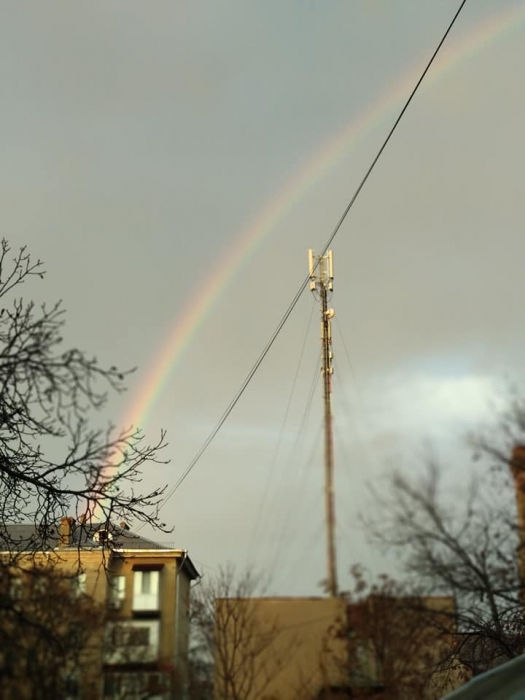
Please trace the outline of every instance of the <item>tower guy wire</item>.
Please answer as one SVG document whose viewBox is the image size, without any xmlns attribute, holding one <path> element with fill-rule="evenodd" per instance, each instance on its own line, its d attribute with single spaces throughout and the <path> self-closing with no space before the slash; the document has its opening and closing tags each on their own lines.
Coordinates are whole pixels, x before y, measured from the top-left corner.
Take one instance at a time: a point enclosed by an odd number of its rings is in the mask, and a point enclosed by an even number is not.
<svg viewBox="0 0 525 700">
<path fill-rule="evenodd" d="M 286 428 L 295 391 L 306 347 L 315 305 L 313 302 L 311 310 L 295 371 L 289 396 L 281 426 L 277 443 L 271 462 L 270 470 L 268 470 L 262 497 L 260 503 L 257 516 L 255 520 L 250 541 L 250 551 L 257 535 L 259 535 L 259 528 L 268 495 L 270 485 L 281 450 L 285 429 Z"/>
</svg>

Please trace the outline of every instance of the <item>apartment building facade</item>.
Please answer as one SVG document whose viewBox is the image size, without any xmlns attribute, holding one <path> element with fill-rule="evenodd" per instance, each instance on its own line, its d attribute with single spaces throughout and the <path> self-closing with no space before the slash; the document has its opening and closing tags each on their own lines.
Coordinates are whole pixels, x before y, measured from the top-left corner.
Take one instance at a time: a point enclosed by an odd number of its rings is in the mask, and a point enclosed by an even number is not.
<svg viewBox="0 0 525 700">
<path fill-rule="evenodd" d="M 76 662 L 63 671 L 68 675 L 67 700 L 162 700 L 185 697 L 189 635 L 189 602 L 191 582 L 198 578 L 198 573 L 186 551 L 155 543 L 131 532 L 125 523 L 110 526 L 76 521 L 72 518 L 62 518 L 55 535 L 46 547 L 38 546 L 34 525 L 10 526 L 10 539 L 16 545 L 12 577 L 9 586 L 19 608 L 35 605 L 38 590 L 45 589 L 41 582 L 53 580 L 46 607 L 51 610 L 55 604 L 53 592 L 62 599 L 57 607 L 57 633 L 67 624 L 72 644 L 81 644 Z M 14 686 L 17 700 L 32 696 L 29 682 L 26 694 L 22 680 Z M 35 652 L 28 649 L 28 661 L 20 667 L 20 675 L 28 677 Z"/>
</svg>

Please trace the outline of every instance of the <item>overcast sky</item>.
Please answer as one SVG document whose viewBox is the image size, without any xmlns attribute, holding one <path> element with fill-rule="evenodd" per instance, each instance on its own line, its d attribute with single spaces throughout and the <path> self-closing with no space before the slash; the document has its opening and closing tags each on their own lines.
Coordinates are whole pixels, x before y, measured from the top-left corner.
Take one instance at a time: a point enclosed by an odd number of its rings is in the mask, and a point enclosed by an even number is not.
<svg viewBox="0 0 525 700">
<path fill-rule="evenodd" d="M 306 274 L 308 248 L 321 249 L 402 106 L 393 99 L 424 66 L 458 6 L 460 0 L 133 1 L 25 2 L 1 2 L 0 43 L 1 133 L 0 188 L 3 234 L 16 246 L 24 244 L 47 263 L 48 277 L 24 292 L 52 300 L 62 298 L 68 311 L 67 339 L 109 364 L 138 367 L 125 398 L 111 400 L 106 417 L 121 425 L 149 380 L 173 330 L 187 318 L 199 297 L 222 269 L 227 280 L 214 294 L 207 311 L 146 412 L 135 417 L 153 441 L 161 426 L 168 431 L 170 465 L 146 472 L 145 487 L 176 481 L 209 433 L 258 356 Z M 486 420 L 499 387 L 509 379 L 521 382 L 525 375 L 525 344 L 522 283 L 525 254 L 524 143 L 525 14 L 522 0 L 468 0 L 446 47 L 457 52 L 445 71 L 446 53 L 439 57 L 428 82 L 421 89 L 334 242 L 335 280 L 334 385 L 339 573 L 344 586 L 352 562 L 378 565 L 356 523 L 367 501 L 366 486 L 394 465 L 413 470 L 421 469 L 421 445 L 430 439 L 458 475 L 471 468 L 454 443 L 466 430 Z M 272 571 L 274 592 L 315 594 L 325 571 L 322 488 L 321 391 L 318 374 L 319 314 L 307 290 L 257 375 L 213 444 L 163 511 L 176 546 L 187 549 L 205 574 L 227 560 Z M 279 201 L 283 208 L 234 266 L 227 263 Z M 486 32 L 515 10 L 506 31 Z M 340 134 L 348 134 L 330 158 L 322 157 Z M 310 410 L 308 397 L 316 379 Z"/>
</svg>

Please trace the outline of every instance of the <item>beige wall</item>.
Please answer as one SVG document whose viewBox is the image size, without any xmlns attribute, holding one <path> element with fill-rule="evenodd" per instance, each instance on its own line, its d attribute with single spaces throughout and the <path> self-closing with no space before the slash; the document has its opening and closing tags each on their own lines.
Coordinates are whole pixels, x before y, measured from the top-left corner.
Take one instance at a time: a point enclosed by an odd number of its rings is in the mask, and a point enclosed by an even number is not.
<svg viewBox="0 0 525 700">
<path fill-rule="evenodd" d="M 216 602 L 216 626 L 217 640 L 221 639 L 226 661 L 216 656 L 216 700 L 230 700 L 237 695 L 248 700 L 285 700 L 315 698 L 322 686 L 344 686 L 346 682 L 346 641 L 337 634 L 345 620 L 346 603 L 339 599 L 311 598 L 258 598 L 254 599 L 221 599 Z M 221 665 L 227 666 L 231 662 L 230 667 L 236 667 L 237 678 L 221 676 Z M 217 627 L 224 626 L 224 636 Z"/>
<path fill-rule="evenodd" d="M 369 697 L 369 688 L 384 688 L 383 697 L 416 698 L 420 700 L 436 700 L 449 690 L 462 682 L 461 669 L 454 663 L 452 634 L 455 630 L 455 603 L 452 597 L 400 597 L 384 595 L 372 595 L 359 603 L 350 605 L 348 609 L 349 637 L 349 655 L 352 672 L 351 682 L 356 698 Z M 446 668 L 440 669 L 440 662 L 447 658 Z"/>
<path fill-rule="evenodd" d="M 81 553 L 81 560 L 79 551 L 75 549 L 60 549 L 56 551 L 21 554 L 17 557 L 16 564 L 17 570 L 31 570 L 37 568 L 62 574 L 66 577 L 73 577 L 82 572 L 86 574 L 86 594 L 92 598 L 95 604 L 95 611 L 105 609 L 107 593 L 107 582 L 104 566 L 103 553 L 99 550 Z M 102 672 L 102 656 L 100 652 L 104 641 L 104 628 L 97 627 L 89 637 L 87 643 L 84 647 L 80 656 L 81 672 L 83 676 L 83 697 L 90 699 L 100 697 Z M 69 589 L 62 588 L 60 594 L 65 595 L 69 593 Z"/>
<path fill-rule="evenodd" d="M 215 700 L 312 700 L 319 697 L 322 689 L 353 688 L 353 697 L 359 698 L 383 697 L 435 700 L 463 681 L 460 671 L 433 676 L 429 671 L 436 668 L 438 657 L 449 649 L 448 624 L 453 632 L 454 599 L 450 598 L 431 597 L 418 600 L 417 608 L 432 612 L 432 619 L 444 613 L 442 632 L 426 624 L 428 617 L 409 614 L 401 599 L 371 597 L 361 603 L 349 606 L 346 600 L 334 598 L 281 598 L 219 599 L 216 604 L 216 641 Z M 381 691 L 384 682 L 388 687 Z M 378 663 L 378 653 L 383 663 Z"/>
</svg>

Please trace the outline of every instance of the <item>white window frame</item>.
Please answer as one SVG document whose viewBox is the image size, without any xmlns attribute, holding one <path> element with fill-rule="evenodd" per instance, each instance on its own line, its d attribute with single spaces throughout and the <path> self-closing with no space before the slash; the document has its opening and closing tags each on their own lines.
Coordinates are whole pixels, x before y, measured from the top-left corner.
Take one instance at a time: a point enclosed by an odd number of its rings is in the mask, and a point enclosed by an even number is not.
<svg viewBox="0 0 525 700">
<path fill-rule="evenodd" d="M 133 611 L 158 611 L 160 608 L 160 570 L 134 570 L 133 575 Z"/>
</svg>

